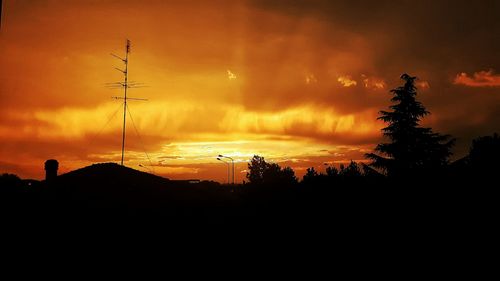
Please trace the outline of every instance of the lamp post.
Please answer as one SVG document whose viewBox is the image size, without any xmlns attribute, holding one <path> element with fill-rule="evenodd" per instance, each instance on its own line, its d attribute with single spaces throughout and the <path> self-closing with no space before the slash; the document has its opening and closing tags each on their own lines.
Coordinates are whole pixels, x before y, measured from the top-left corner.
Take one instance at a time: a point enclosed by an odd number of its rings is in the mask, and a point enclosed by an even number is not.
<svg viewBox="0 0 500 281">
<path fill-rule="evenodd" d="M 222 155 L 218 155 L 219 158 L 226 158 L 230 160 L 232 164 L 232 183 L 234 186 L 235 182 L 234 167 L 234 159 L 230 157 Z"/>
<path fill-rule="evenodd" d="M 227 183 L 229 184 L 230 175 L 229 172 L 230 174 L 229 166 L 229 162 L 227 162 L 218 157 L 217 156 L 217 160 L 222 162 L 227 165 Z"/>
</svg>

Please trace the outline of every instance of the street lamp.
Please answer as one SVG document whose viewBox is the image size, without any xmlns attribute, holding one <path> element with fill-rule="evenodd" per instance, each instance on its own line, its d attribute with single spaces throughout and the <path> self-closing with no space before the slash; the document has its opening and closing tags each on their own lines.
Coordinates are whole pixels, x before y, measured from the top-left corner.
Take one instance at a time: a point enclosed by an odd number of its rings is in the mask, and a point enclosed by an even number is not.
<svg viewBox="0 0 500 281">
<path fill-rule="evenodd" d="M 227 182 L 229 185 L 229 174 L 230 176 L 229 172 L 230 174 L 229 167 L 229 162 L 227 162 L 218 157 L 217 156 L 217 160 L 222 162 L 226 164 L 227 166 Z"/>
<path fill-rule="evenodd" d="M 234 159 L 230 157 L 219 154 L 218 157 L 221 158 L 225 158 L 230 159 L 230 160 L 232 163 L 232 182 L 233 186 L 235 184 L 234 165 Z"/>
</svg>

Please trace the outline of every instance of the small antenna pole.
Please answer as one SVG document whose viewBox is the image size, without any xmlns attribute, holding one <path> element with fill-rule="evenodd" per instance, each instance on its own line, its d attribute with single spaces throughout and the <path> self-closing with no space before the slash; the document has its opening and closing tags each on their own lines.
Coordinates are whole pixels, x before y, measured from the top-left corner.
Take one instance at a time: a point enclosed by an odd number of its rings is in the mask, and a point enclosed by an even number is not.
<svg viewBox="0 0 500 281">
<path fill-rule="evenodd" d="M 126 39 L 126 56 L 124 61 L 125 65 L 124 78 L 124 100 L 123 119 L 122 140 L 121 165 L 123 166 L 124 156 L 125 141 L 126 121 L 127 98 L 128 78 L 128 58 L 130 51 L 130 40 Z"/>
</svg>

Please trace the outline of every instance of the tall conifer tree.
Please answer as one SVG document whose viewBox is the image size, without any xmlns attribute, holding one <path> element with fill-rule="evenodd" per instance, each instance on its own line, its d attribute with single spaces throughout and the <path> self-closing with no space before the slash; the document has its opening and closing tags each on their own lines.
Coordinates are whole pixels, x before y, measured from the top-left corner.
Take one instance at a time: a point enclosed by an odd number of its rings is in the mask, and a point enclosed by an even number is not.
<svg viewBox="0 0 500 281">
<path fill-rule="evenodd" d="M 396 88 L 390 91 L 394 95 L 391 100 L 394 104 L 390 106 L 391 111 L 380 111 L 380 116 L 378 119 L 388 123 L 388 126 L 382 129 L 383 134 L 390 142 L 378 144 L 374 150 L 380 154 L 370 153 L 365 155 L 372 160 L 371 166 L 383 170 L 388 176 L 395 177 L 402 177 L 418 173 L 436 171 L 448 164 L 448 159 L 451 154 L 450 150 L 455 141 L 448 135 L 442 135 L 438 133 L 434 133 L 431 128 L 420 127 L 419 123 L 423 117 L 430 114 L 421 103 L 416 100 L 417 90 L 415 86 L 416 77 L 413 77 L 407 74 L 403 74 L 401 78 L 404 82 L 403 86 Z"/>
</svg>

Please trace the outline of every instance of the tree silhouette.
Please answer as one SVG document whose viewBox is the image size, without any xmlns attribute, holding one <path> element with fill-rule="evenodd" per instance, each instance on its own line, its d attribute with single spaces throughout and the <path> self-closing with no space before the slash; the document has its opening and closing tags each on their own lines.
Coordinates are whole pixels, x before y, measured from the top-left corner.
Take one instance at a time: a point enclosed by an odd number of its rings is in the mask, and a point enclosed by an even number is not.
<svg viewBox="0 0 500 281">
<path fill-rule="evenodd" d="M 288 185 L 292 184 L 296 184 L 298 181 L 294 171 L 291 167 L 283 167 L 280 174 L 281 176 L 281 180 L 285 182 L 284 183 Z"/>
<path fill-rule="evenodd" d="M 286 185 L 293 184 L 297 182 L 293 169 L 289 167 L 281 168 L 278 164 L 274 163 L 266 163 L 266 164 L 263 176 L 263 182 L 267 184 L 275 184 Z"/>
<path fill-rule="evenodd" d="M 333 166 L 328 166 L 326 169 L 326 173 L 328 177 L 337 177 L 339 174 L 339 172 L 337 168 Z"/>
<path fill-rule="evenodd" d="M 4 173 L 0 175 L 0 186 L 1 188 L 8 187 L 17 187 L 21 185 L 21 180 L 18 176 L 13 174 Z"/>
<path fill-rule="evenodd" d="M 263 157 L 256 155 L 255 154 L 248 165 L 247 179 L 248 178 L 250 183 L 255 184 L 277 184 L 286 185 L 293 184 L 297 183 L 297 179 L 294 170 L 290 167 L 282 167 L 275 163 L 267 163 Z"/>
<path fill-rule="evenodd" d="M 442 135 L 438 133 L 434 133 L 431 128 L 420 127 L 419 124 L 422 118 L 430 114 L 421 103 L 416 100 L 417 90 L 415 86 L 416 77 L 413 77 L 407 74 L 403 74 L 401 78 L 404 82 L 403 86 L 395 88 L 390 92 L 395 96 L 390 100 L 396 104 L 390 106 L 391 111 L 380 111 L 380 116 L 378 119 L 388 123 L 388 126 L 382 129 L 384 136 L 388 138 L 391 142 L 378 144 L 375 149 L 380 155 L 373 153 L 366 154 L 366 157 L 372 160 L 371 166 L 383 170 L 388 176 L 395 177 L 402 177 L 420 172 L 436 170 L 446 165 L 451 154 L 450 150 L 455 141 L 448 135 Z"/>
<path fill-rule="evenodd" d="M 473 173 L 476 174 L 491 176 L 498 170 L 499 164 L 498 160 L 500 157 L 500 137 L 496 133 L 492 136 L 486 136 L 477 138 L 473 140 L 467 160 L 471 168 Z"/>
<path fill-rule="evenodd" d="M 255 154 L 248 165 L 248 171 L 246 176 L 251 184 L 259 184 L 263 183 L 264 173 L 266 169 L 266 163 L 264 157 L 259 156 Z"/>
<path fill-rule="evenodd" d="M 306 169 L 306 172 L 303 177 L 303 182 L 305 182 L 307 183 L 312 181 L 319 176 L 319 175 L 315 169 L 313 168 L 315 167 L 311 167 Z"/>
<path fill-rule="evenodd" d="M 355 162 L 351 160 L 350 164 L 347 167 L 341 166 L 341 170 L 339 173 L 342 177 L 349 178 L 354 178 L 361 177 L 362 175 L 361 169 L 360 169 L 358 164 Z"/>
</svg>

